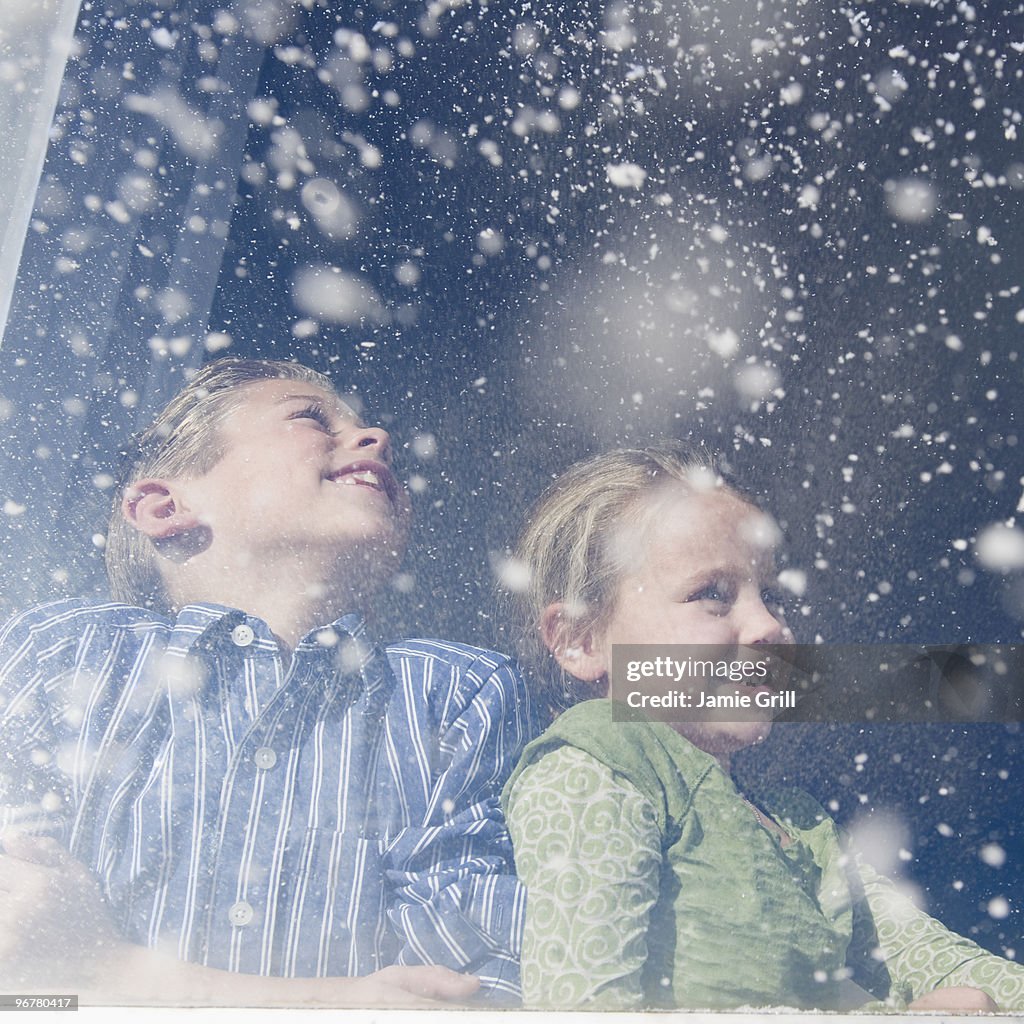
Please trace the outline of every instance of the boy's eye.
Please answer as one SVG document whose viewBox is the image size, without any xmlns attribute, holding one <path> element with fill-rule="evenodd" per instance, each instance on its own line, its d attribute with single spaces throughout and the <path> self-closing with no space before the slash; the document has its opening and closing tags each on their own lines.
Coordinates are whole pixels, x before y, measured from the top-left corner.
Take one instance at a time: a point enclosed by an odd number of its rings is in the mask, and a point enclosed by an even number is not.
<svg viewBox="0 0 1024 1024">
<path fill-rule="evenodd" d="M 326 431 L 331 432 L 331 424 L 328 415 L 322 407 L 316 406 L 308 406 L 290 415 L 288 419 L 310 419 L 314 421 Z"/>
</svg>

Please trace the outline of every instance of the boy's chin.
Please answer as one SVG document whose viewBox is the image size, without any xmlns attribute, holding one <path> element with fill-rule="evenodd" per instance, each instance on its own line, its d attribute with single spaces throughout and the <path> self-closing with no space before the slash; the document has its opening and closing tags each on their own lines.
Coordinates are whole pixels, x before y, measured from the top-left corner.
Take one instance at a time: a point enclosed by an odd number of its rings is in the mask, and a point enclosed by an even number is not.
<svg viewBox="0 0 1024 1024">
<path fill-rule="evenodd" d="M 326 557 L 342 563 L 348 558 L 363 564 L 376 561 L 388 562 L 394 558 L 397 550 L 399 557 L 405 553 L 409 534 L 409 523 L 407 518 L 398 514 L 382 514 L 376 515 L 365 515 L 358 518 L 352 517 L 337 525 L 334 530 L 328 530 L 313 540 L 313 546 L 319 546 Z"/>
<path fill-rule="evenodd" d="M 307 595 L 313 597 L 327 597 L 331 591 L 368 591 L 371 596 L 394 575 L 405 553 L 407 535 L 404 530 L 388 529 L 373 529 L 362 535 L 356 530 L 338 538 L 318 538 L 316 542 L 301 547 L 297 545 L 294 554 L 294 571 L 306 586 Z"/>
<path fill-rule="evenodd" d="M 405 510 L 392 508 L 389 512 L 380 511 L 376 514 L 347 519 L 338 538 L 342 550 L 348 544 L 361 551 L 371 550 L 375 547 L 388 554 L 396 548 L 404 553 L 408 540 L 410 529 L 410 517 Z"/>
</svg>

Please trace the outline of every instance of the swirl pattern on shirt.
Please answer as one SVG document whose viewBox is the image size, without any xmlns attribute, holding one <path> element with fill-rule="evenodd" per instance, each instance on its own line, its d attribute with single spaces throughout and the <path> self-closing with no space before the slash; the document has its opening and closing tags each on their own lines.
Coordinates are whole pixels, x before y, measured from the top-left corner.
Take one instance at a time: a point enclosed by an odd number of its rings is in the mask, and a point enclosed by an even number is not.
<svg viewBox="0 0 1024 1024">
<path fill-rule="evenodd" d="M 657 897 L 661 855 L 659 834 L 653 809 L 635 787 L 615 776 L 611 770 L 580 750 L 564 749 L 525 770 L 510 795 L 509 826 L 516 849 L 517 870 L 528 891 L 522 970 L 524 1002 L 529 1006 L 623 1009 L 642 1006 L 641 972 L 647 957 L 646 935 L 649 912 Z"/>
</svg>

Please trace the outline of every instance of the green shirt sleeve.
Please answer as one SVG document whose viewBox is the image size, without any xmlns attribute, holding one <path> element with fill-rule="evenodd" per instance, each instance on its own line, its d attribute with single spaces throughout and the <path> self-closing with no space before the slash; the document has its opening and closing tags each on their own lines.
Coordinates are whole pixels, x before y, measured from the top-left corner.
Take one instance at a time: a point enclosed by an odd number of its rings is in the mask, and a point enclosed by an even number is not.
<svg viewBox="0 0 1024 1024">
<path fill-rule="evenodd" d="M 636 788 L 586 752 L 560 746 L 523 771 L 508 794 L 508 823 L 514 844 L 517 872 L 528 889 L 522 960 L 523 999 L 528 1007 L 607 1009 L 634 1009 L 643 1006 L 642 972 L 647 959 L 647 932 L 650 912 L 657 899 L 662 857 L 660 835 L 654 810 Z"/>
<path fill-rule="evenodd" d="M 902 993 L 908 1002 L 936 989 L 951 986 L 969 986 L 984 990 L 1005 1011 L 1024 1011 L 1024 966 L 990 953 L 968 939 L 953 932 L 921 910 L 891 882 L 862 862 L 858 866 L 858 873 L 863 884 L 863 897 L 867 902 L 877 950 L 868 952 L 884 962 L 896 991 Z"/>
</svg>

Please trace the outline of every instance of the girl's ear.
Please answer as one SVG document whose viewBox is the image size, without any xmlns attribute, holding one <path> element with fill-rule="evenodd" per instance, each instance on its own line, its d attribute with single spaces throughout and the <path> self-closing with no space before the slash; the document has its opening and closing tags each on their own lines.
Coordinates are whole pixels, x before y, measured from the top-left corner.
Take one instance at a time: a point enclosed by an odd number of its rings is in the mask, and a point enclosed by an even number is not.
<svg viewBox="0 0 1024 1024">
<path fill-rule="evenodd" d="M 610 668 L 609 659 L 600 638 L 591 630 L 578 631 L 565 603 L 557 602 L 548 606 L 541 615 L 540 629 L 543 641 L 561 667 L 572 676 L 584 682 L 594 682 L 608 675 Z"/>
<path fill-rule="evenodd" d="M 198 517 L 184 508 L 173 480 L 148 478 L 137 482 L 127 489 L 121 507 L 122 516 L 136 529 L 155 541 L 171 538 L 193 530 L 200 525 Z"/>
</svg>

